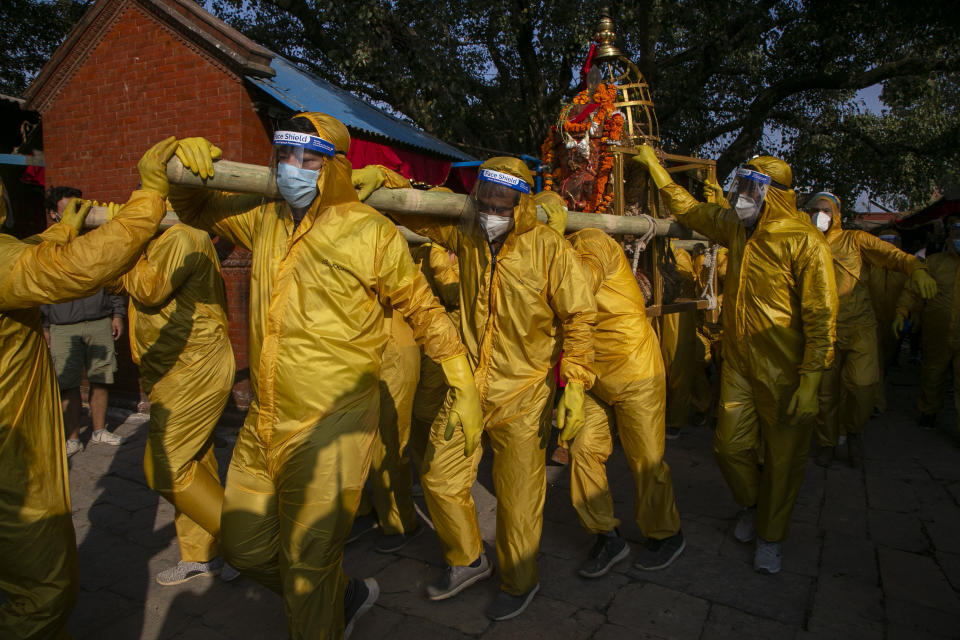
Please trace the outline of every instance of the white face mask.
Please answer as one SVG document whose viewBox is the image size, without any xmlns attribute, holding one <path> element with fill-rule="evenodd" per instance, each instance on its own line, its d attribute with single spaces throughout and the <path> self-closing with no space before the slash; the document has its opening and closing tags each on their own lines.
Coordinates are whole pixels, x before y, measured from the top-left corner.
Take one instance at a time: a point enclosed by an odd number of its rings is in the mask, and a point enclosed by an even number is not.
<svg viewBox="0 0 960 640">
<path fill-rule="evenodd" d="M 822 212 L 817 212 L 811 217 L 814 224 L 821 232 L 826 233 L 829 229 L 832 223 L 832 216 Z"/>
<path fill-rule="evenodd" d="M 744 195 L 739 195 L 736 200 L 735 210 L 741 222 L 744 226 L 749 227 L 753 225 L 757 218 L 759 213 L 759 208 L 756 203 L 756 201 L 749 197 Z"/>
<path fill-rule="evenodd" d="M 301 209 L 309 206 L 318 193 L 317 181 L 319 177 L 319 171 L 303 169 L 281 161 L 277 168 L 277 187 L 281 195 L 292 207 Z"/>
<path fill-rule="evenodd" d="M 509 232 L 513 222 L 512 217 L 492 216 L 484 212 L 479 212 L 479 222 L 486 235 L 489 242 L 493 242 L 498 241 Z"/>
</svg>

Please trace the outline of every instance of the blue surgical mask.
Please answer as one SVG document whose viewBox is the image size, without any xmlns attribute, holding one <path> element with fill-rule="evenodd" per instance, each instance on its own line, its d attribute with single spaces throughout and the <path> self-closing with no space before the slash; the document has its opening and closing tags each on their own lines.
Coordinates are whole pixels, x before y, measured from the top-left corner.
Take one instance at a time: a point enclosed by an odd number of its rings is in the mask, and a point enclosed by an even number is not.
<svg viewBox="0 0 960 640">
<path fill-rule="evenodd" d="M 277 187 L 283 197 L 292 207 L 301 209 L 309 206 L 317 195 L 318 191 L 317 183 L 320 171 L 303 169 L 282 161 L 277 168 Z"/>
</svg>

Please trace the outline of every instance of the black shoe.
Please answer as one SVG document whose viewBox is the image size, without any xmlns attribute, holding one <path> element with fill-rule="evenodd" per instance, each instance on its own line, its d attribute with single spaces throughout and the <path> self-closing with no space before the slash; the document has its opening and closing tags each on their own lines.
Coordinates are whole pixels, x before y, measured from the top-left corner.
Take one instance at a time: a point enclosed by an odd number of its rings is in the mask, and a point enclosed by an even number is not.
<svg viewBox="0 0 960 640">
<path fill-rule="evenodd" d="M 831 446 L 822 446 L 815 459 L 816 464 L 825 468 L 829 468 L 831 465 L 835 455 L 835 447 Z"/>
<path fill-rule="evenodd" d="M 863 452 L 862 438 L 861 434 L 856 434 L 850 433 L 847 440 L 848 450 L 848 464 L 854 469 L 859 468 L 862 462 Z"/>
<path fill-rule="evenodd" d="M 375 513 L 371 512 L 370 514 L 355 517 L 352 527 L 345 544 L 354 542 L 365 534 L 377 529 L 379 525 Z"/>
<path fill-rule="evenodd" d="M 678 533 L 662 540 L 649 539 L 638 555 L 638 559 L 634 565 L 638 569 L 653 571 L 666 568 L 676 560 L 685 548 L 685 540 L 681 530 Z"/>
<path fill-rule="evenodd" d="M 412 540 L 421 534 L 424 528 L 418 523 L 416 527 L 410 533 L 388 534 L 384 534 L 380 536 L 378 542 L 374 545 L 374 550 L 380 553 L 391 553 L 399 550 L 403 548 Z"/>
<path fill-rule="evenodd" d="M 597 578 L 607 574 L 615 564 L 628 556 L 630 552 L 629 545 L 615 533 L 610 535 L 599 533 L 588 557 L 583 563 L 578 571 L 579 575 L 588 578 Z"/>
<path fill-rule="evenodd" d="M 498 621 L 507 620 L 520 615 L 527 607 L 539 589 L 539 584 L 525 594 L 517 596 L 512 595 L 500 590 L 494 601 L 487 609 L 486 614 L 491 620 Z"/>
<path fill-rule="evenodd" d="M 359 617 L 372 608 L 380 593 L 377 581 L 373 578 L 367 578 L 362 580 L 350 578 L 344 599 L 344 618 L 345 624 L 344 639 L 348 638 L 352 632 L 354 624 Z"/>
</svg>

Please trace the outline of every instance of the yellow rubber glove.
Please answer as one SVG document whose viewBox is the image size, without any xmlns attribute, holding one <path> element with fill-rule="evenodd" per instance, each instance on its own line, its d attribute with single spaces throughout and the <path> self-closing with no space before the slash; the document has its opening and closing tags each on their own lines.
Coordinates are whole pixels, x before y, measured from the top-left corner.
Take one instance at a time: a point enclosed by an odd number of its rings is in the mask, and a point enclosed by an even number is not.
<svg viewBox="0 0 960 640">
<path fill-rule="evenodd" d="M 184 166 L 202 179 L 206 179 L 214 175 L 214 162 L 222 157 L 222 150 L 203 137 L 194 137 L 182 139 L 176 149 L 176 154 Z"/>
<path fill-rule="evenodd" d="M 935 280 L 931 277 L 926 269 L 918 269 L 911 275 L 911 284 L 914 290 L 924 299 L 932 299 L 937 293 L 937 285 Z"/>
<path fill-rule="evenodd" d="M 382 187 L 386 179 L 386 174 L 380 166 L 376 165 L 368 165 L 368 166 L 358 169 L 352 171 L 352 184 L 354 188 L 358 190 L 358 199 L 362 201 L 366 200 L 373 192 Z"/>
<path fill-rule="evenodd" d="M 906 317 L 901 313 L 897 312 L 894 319 L 892 326 L 893 331 L 895 336 L 899 337 L 903 330 L 906 321 Z"/>
<path fill-rule="evenodd" d="M 109 202 L 104 205 L 107 209 L 106 214 L 106 221 L 110 221 L 114 219 L 120 210 L 122 206 L 120 203 Z"/>
<path fill-rule="evenodd" d="M 788 414 L 797 419 L 806 419 L 814 417 L 818 414 L 819 408 L 818 398 L 820 381 L 822 376 L 822 372 L 810 372 L 801 374 L 799 385 L 790 402 L 787 410 Z"/>
<path fill-rule="evenodd" d="M 566 232 L 567 212 L 565 207 L 561 205 L 553 203 L 541 203 L 540 205 L 544 210 L 547 216 L 547 225 L 562 235 Z"/>
<path fill-rule="evenodd" d="M 665 168 L 661 165 L 654 149 L 648 145 L 645 144 L 640 146 L 638 155 L 633 156 L 633 160 L 647 167 L 651 177 L 658 189 L 661 189 L 674 181 Z"/>
<path fill-rule="evenodd" d="M 466 355 L 460 355 L 440 363 L 448 384 L 454 391 L 454 399 L 449 414 L 448 421 L 444 435 L 445 440 L 451 440 L 456 428 L 461 428 L 465 437 L 464 452 L 465 457 L 471 456 L 480 443 L 483 430 L 482 419 L 482 409 L 472 370 L 469 365 Z"/>
<path fill-rule="evenodd" d="M 584 404 L 584 389 L 582 384 L 577 382 L 568 382 L 565 388 L 557 407 L 557 425 L 560 429 L 559 443 L 564 446 L 574 439 L 585 423 Z"/>
<path fill-rule="evenodd" d="M 72 198 L 66 206 L 61 216 L 60 223 L 73 228 L 79 233 L 81 232 L 84 222 L 91 208 L 93 202 L 88 200 L 82 200 L 78 198 Z"/>
<path fill-rule="evenodd" d="M 729 208 L 729 205 L 724 195 L 722 187 L 714 181 L 710 180 L 704 183 L 706 197 L 708 202 L 717 204 L 724 208 Z"/>
<path fill-rule="evenodd" d="M 150 148 L 143 156 L 137 166 L 140 177 L 142 189 L 153 191 L 165 199 L 169 191 L 169 185 L 166 172 L 166 163 L 172 156 L 177 147 L 177 139 L 171 136 Z"/>
</svg>

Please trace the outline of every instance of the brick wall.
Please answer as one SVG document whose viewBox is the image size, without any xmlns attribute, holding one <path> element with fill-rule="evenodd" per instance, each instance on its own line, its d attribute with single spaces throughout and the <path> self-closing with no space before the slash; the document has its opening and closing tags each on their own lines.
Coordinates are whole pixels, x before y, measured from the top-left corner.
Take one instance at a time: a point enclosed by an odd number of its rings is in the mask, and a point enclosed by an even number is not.
<svg viewBox="0 0 960 640">
<path fill-rule="evenodd" d="M 185 137 L 203 135 L 222 148 L 226 159 L 263 164 L 270 158 L 270 139 L 241 78 L 219 66 L 179 38 L 136 5 L 129 6 L 43 114 L 47 186 L 67 185 L 80 188 L 88 198 L 124 202 L 139 182 L 136 165 L 143 152 L 154 143 L 170 135 Z M 247 359 L 249 253 L 237 249 L 224 264 L 223 274 L 227 285 L 231 340 L 237 360 L 238 380 L 232 404 L 244 409 L 249 402 Z M 116 391 L 132 398 L 138 394 L 136 370 L 128 360 L 122 362 Z"/>
</svg>

